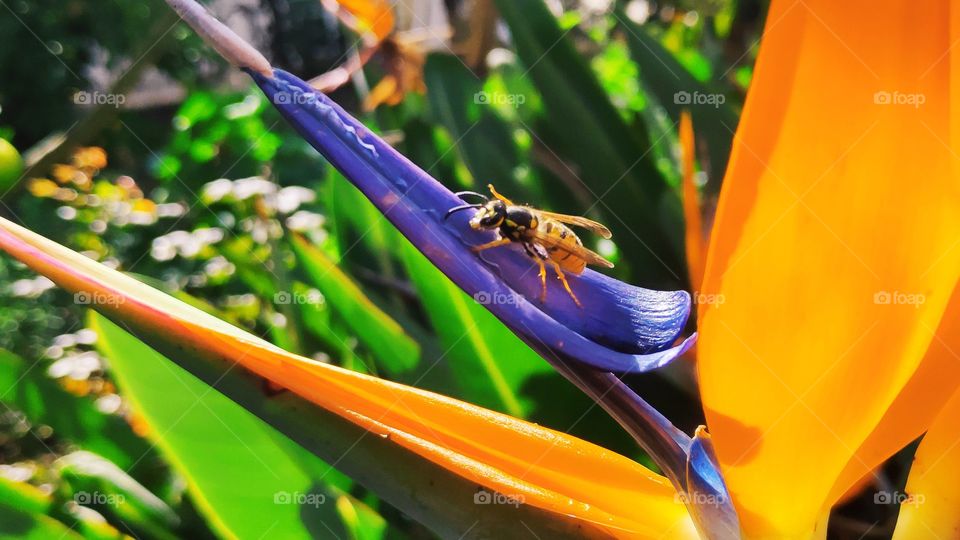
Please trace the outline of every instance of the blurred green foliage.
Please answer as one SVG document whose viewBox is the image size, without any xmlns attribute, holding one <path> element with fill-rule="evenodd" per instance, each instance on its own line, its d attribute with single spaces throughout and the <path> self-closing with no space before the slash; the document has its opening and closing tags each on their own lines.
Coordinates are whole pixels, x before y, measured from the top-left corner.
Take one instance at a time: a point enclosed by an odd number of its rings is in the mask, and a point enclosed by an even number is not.
<svg viewBox="0 0 960 540">
<path fill-rule="evenodd" d="M 350 185 L 285 124 L 257 90 L 237 80 L 182 24 L 167 28 L 145 67 L 182 97 L 113 110 L 89 141 L 76 141 L 82 149 L 0 197 L 4 214 L 43 234 L 302 355 L 456 397 L 578 435 L 640 460 L 646 460 L 617 425 L 471 298 L 433 267 Z M 387 53 L 376 53 L 365 71 L 370 80 L 343 86 L 333 96 L 424 169 L 453 188 L 484 190 L 488 182 L 518 200 L 561 212 L 594 216 L 612 227 L 616 243 L 583 240 L 618 263 L 617 276 L 645 286 L 687 288 L 676 139 L 679 112 L 690 105 L 700 143 L 698 154 L 707 218 L 719 184 L 753 61 L 764 3 L 740 0 L 577 2 L 495 0 L 502 21 L 495 46 L 473 67 L 454 55 L 462 29 L 479 30 L 462 2 L 447 2 L 457 32 L 451 43 L 423 51 L 426 94 L 410 93 L 400 104 L 362 113 L 364 90 L 391 72 Z M 149 538 L 261 537 L 424 538 L 429 532 L 104 319 L 86 320 L 86 304 L 2 256 L 0 276 L 0 537 L 116 537 L 118 532 Z M 0 31 L 9 44 L 0 54 L 0 134 L 23 152 L 56 133 L 67 134 L 91 113 L 74 95 L 96 90 L 92 66 L 122 72 L 150 49 L 165 7 L 161 2 L 21 1 L 5 2 Z M 314 0 L 261 0 L 230 12 L 267 34 L 262 45 L 276 65 L 309 79 L 343 60 L 357 40 Z M 689 375 L 682 366 L 664 374 L 627 379 L 685 429 L 701 421 Z M 686 104 L 677 94 L 724 96 L 720 105 Z"/>
</svg>

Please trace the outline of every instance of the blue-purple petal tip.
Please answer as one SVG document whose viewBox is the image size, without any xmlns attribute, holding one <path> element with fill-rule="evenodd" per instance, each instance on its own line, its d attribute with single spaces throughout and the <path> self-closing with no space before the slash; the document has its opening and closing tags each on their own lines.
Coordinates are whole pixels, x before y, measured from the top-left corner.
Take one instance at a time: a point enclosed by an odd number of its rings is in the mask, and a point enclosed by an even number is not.
<svg viewBox="0 0 960 540">
<path fill-rule="evenodd" d="M 704 426 L 700 426 L 691 441 L 688 453 L 685 501 L 698 527 L 705 537 L 713 539 L 740 539 L 739 519 L 721 472 L 712 441 Z"/>
</svg>

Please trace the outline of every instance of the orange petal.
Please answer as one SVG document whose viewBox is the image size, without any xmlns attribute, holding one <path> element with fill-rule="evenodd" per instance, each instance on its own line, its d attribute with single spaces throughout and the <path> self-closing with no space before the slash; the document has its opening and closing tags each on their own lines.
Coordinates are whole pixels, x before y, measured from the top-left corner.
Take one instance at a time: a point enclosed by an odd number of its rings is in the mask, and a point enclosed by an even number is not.
<svg viewBox="0 0 960 540">
<path fill-rule="evenodd" d="M 887 411 L 879 424 L 859 448 L 835 484 L 831 500 L 836 499 L 895 452 L 921 436 L 932 423 L 947 401 L 960 385 L 960 287 L 956 287 L 939 326 L 936 330 L 926 354 L 918 369 Z"/>
<path fill-rule="evenodd" d="M 960 384 L 960 285 L 957 285 L 925 358 L 909 383 L 901 392 L 876 429 L 861 446 L 836 483 L 834 493 L 842 492 L 851 484 L 891 453 L 919 437 L 929 426 L 945 402 Z M 960 54 L 950 54 L 942 62 L 949 63 L 951 102 L 956 104 L 960 98 Z M 951 9 L 950 16 L 951 43 L 955 43 L 960 34 L 960 10 Z M 953 115 L 949 118 L 952 133 L 960 133 L 960 115 Z M 953 163 L 955 173 L 960 164 L 960 159 L 955 159 Z"/>
<path fill-rule="evenodd" d="M 371 111 L 375 109 L 381 104 L 386 103 L 390 105 L 395 105 L 401 101 L 403 97 L 403 92 L 399 88 L 399 83 L 397 78 L 392 75 L 385 75 L 365 98 L 363 105 L 364 110 Z"/>
<path fill-rule="evenodd" d="M 331 10 L 338 14 L 346 25 L 358 33 L 372 33 L 378 43 L 389 35 L 394 29 L 395 20 L 391 4 L 386 0 L 335 0 L 335 4 L 339 5 L 340 9 Z M 347 16 L 343 17 L 344 11 Z"/>
<path fill-rule="evenodd" d="M 605 535 L 627 538 L 697 538 L 693 524 L 668 480 L 622 456 L 574 437 L 450 398 L 296 356 L 156 290 L 0 218 L 0 247 L 110 318 L 121 322 L 150 346 L 176 344 L 177 351 L 219 361 L 227 359 L 394 444 L 397 452 L 408 452 L 440 466 L 477 485 L 550 512 L 557 519 L 576 521 L 588 537 Z"/>
<path fill-rule="evenodd" d="M 909 0 L 886 1 L 881 10 L 865 1 L 773 1 L 753 82 L 737 135 L 722 193 L 708 259 L 704 292 L 724 299 L 700 311 L 699 375 L 709 426 L 745 531 L 752 536 L 809 537 L 837 479 L 918 368 L 945 309 L 960 270 L 960 198 L 957 191 L 957 145 L 951 123 L 949 2 L 928 2 L 922 10 Z"/>
<path fill-rule="evenodd" d="M 918 448 L 906 485 L 906 492 L 879 492 L 875 495 L 874 502 L 892 504 L 900 503 L 901 508 L 893 540 L 940 539 L 957 538 L 960 527 L 960 484 L 960 438 L 957 427 L 960 423 L 960 391 L 953 396 L 934 423 Z"/>
<path fill-rule="evenodd" d="M 684 110 L 681 114 L 679 132 L 682 166 L 682 193 L 685 222 L 685 240 L 687 263 L 691 289 L 696 296 L 700 290 L 704 273 L 704 262 L 703 231 L 700 200 L 698 189 L 695 183 L 695 140 L 691 115 L 688 110 Z"/>
</svg>

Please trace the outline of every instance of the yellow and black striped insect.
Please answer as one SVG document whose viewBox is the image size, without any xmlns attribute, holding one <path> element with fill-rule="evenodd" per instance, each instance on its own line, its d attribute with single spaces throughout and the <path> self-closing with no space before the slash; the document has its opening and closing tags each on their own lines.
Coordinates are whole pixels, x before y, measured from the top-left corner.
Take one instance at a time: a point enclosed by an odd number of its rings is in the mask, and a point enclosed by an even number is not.
<svg viewBox="0 0 960 540">
<path fill-rule="evenodd" d="M 598 254 L 584 247 L 581 240 L 566 224 L 578 226 L 592 231 L 607 239 L 611 238 L 611 232 L 604 225 L 583 217 L 553 213 L 514 203 L 497 192 L 492 185 L 488 185 L 494 199 L 475 192 L 460 192 L 456 194 L 462 197 L 466 195 L 478 197 L 484 202 L 480 204 L 466 204 L 452 208 L 446 213 L 446 217 L 456 212 L 473 208 L 478 210 L 469 222 L 472 229 L 479 230 L 497 230 L 499 239 L 471 248 L 476 252 L 513 243 L 521 244 L 525 251 L 540 267 L 539 276 L 542 284 L 541 301 L 545 301 L 546 293 L 547 263 L 552 266 L 565 289 L 577 305 L 582 307 L 566 279 L 565 272 L 580 275 L 588 264 L 612 268 L 613 264 Z"/>
</svg>

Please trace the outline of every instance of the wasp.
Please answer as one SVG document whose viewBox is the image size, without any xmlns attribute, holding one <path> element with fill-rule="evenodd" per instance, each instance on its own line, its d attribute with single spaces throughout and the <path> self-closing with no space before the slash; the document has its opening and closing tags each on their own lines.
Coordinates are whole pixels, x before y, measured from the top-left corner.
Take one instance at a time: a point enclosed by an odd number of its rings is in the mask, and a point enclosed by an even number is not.
<svg viewBox="0 0 960 540">
<path fill-rule="evenodd" d="M 569 285 L 565 272 L 580 275 L 588 264 L 613 268 L 613 263 L 585 247 L 580 239 L 566 224 L 578 226 L 596 233 L 606 239 L 611 238 L 612 234 L 607 227 L 587 218 L 544 211 L 525 205 L 518 205 L 497 192 L 493 185 L 488 185 L 492 199 L 482 194 L 468 191 L 456 193 L 459 197 L 472 196 L 482 199 L 482 203 L 457 206 L 447 211 L 444 219 L 456 212 L 468 209 L 478 209 L 468 223 L 473 230 L 496 230 L 499 237 L 491 242 L 471 247 L 472 251 L 478 252 L 512 243 L 520 244 L 528 256 L 539 264 L 541 285 L 541 302 L 545 301 L 547 286 L 547 264 L 551 265 L 566 291 L 578 306 L 583 307 Z"/>
</svg>

